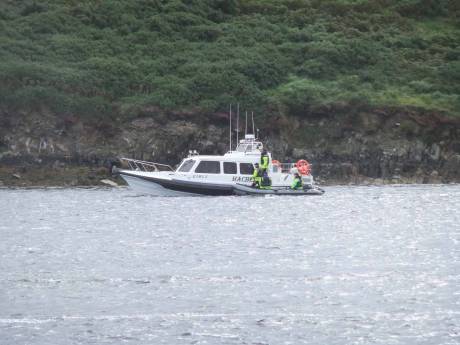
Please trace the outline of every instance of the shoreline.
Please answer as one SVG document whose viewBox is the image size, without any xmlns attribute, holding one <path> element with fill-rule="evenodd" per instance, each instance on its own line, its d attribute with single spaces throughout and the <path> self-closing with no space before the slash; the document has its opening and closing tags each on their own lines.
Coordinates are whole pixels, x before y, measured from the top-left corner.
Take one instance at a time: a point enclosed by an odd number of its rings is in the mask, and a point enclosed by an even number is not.
<svg viewBox="0 0 460 345">
<path fill-rule="evenodd" d="M 127 185 L 121 177 L 111 174 L 111 168 L 104 166 L 99 166 L 67 164 L 58 166 L 54 165 L 27 166 L 21 165 L 0 165 L 0 188 L 4 187 L 9 188 L 18 188 L 75 187 L 86 187 L 109 186 L 115 187 Z M 320 173 L 313 173 L 316 184 L 320 186 L 369 186 L 398 185 L 441 185 L 460 184 L 460 179 L 450 174 L 446 174 L 441 170 L 440 174 L 437 170 L 428 171 L 423 171 L 419 168 L 415 174 L 411 175 L 392 175 L 384 177 L 373 177 L 364 175 L 357 173 L 357 169 L 347 169 L 347 171 L 340 171 L 340 166 L 336 170 L 341 172 L 330 177 L 326 170 L 326 176 Z"/>
<path fill-rule="evenodd" d="M 35 188 L 60 187 L 67 188 L 82 187 L 125 186 L 126 182 L 121 177 L 112 175 L 109 167 L 98 165 L 64 164 L 42 165 L 15 165 L 13 164 L 0 166 L 0 188 Z M 418 173 L 412 176 L 394 175 L 386 178 L 366 176 L 356 173 L 341 174 L 341 176 L 330 177 L 324 177 L 321 173 L 313 174 L 316 183 L 320 186 L 373 186 L 396 185 L 440 185 L 459 184 L 460 180 L 453 178 L 447 178 L 436 171 L 429 173 Z"/>
<path fill-rule="evenodd" d="M 0 190 L 15 189 L 21 189 L 25 190 L 32 189 L 128 189 L 129 185 L 126 184 L 110 185 L 102 183 L 97 185 L 38 185 L 16 186 L 12 186 L 0 185 Z M 325 187 L 384 187 L 389 186 L 393 187 L 416 186 L 429 186 L 438 187 L 445 186 L 453 186 L 460 185 L 460 183 L 456 182 L 452 182 L 448 183 L 397 183 L 375 184 L 322 184 L 318 186 Z"/>
</svg>

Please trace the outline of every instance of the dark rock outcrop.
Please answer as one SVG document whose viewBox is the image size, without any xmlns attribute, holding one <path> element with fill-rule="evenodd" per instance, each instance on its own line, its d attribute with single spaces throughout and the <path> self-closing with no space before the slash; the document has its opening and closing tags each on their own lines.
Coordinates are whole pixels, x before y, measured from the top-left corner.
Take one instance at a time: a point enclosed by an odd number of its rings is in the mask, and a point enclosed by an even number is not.
<svg viewBox="0 0 460 345">
<path fill-rule="evenodd" d="M 314 174 L 322 183 L 419 183 L 460 182 L 460 119 L 446 117 L 436 114 L 404 109 L 342 110 L 329 109 L 324 113 L 306 114 L 302 118 L 282 115 L 268 117 L 260 127 L 261 138 L 279 161 L 294 161 L 305 157 L 313 164 Z M 111 165 L 120 156 L 161 162 L 175 165 L 192 149 L 209 154 L 224 153 L 228 148 L 228 134 L 227 119 L 225 114 L 207 116 L 192 112 L 180 112 L 125 121 L 116 120 L 103 123 L 84 122 L 73 116 L 61 117 L 43 111 L 35 113 L 0 113 L 0 180 L 5 185 L 55 184 L 85 185 L 98 184 L 101 179 L 109 174 Z M 12 174 L 21 174 L 21 179 L 11 178 Z"/>
</svg>

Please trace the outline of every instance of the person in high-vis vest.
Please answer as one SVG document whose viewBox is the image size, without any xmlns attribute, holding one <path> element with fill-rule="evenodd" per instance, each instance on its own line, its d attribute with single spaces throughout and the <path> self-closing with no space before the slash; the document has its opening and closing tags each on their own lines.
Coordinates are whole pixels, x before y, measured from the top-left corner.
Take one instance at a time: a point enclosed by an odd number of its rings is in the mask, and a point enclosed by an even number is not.
<svg viewBox="0 0 460 345">
<path fill-rule="evenodd" d="M 253 184 L 252 182 L 252 187 L 260 188 L 262 179 L 262 173 L 259 167 L 259 164 L 255 162 L 254 169 L 252 176 L 252 178 Z"/>
<path fill-rule="evenodd" d="M 291 185 L 291 189 L 296 190 L 301 189 L 302 187 L 302 181 L 301 176 L 297 173 L 296 173 L 293 181 Z"/>
<path fill-rule="evenodd" d="M 269 161 L 269 157 L 266 150 L 264 148 L 261 154 L 260 163 L 260 169 L 262 170 L 262 174 L 265 171 L 269 172 L 268 171 Z"/>
</svg>

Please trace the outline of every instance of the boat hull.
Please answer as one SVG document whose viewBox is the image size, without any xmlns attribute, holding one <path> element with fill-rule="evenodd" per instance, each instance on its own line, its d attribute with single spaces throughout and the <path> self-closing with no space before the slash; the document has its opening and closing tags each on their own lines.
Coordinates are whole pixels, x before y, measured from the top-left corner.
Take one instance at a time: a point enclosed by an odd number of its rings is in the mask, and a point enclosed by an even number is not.
<svg viewBox="0 0 460 345">
<path fill-rule="evenodd" d="M 267 195 L 290 196 L 307 196 L 320 195 L 324 194 L 324 190 L 317 188 L 306 189 L 298 190 L 294 190 L 286 188 L 261 189 L 239 184 L 238 184 L 233 187 L 234 194 L 239 195 L 256 195 L 262 196 Z"/>
<path fill-rule="evenodd" d="M 150 194 L 156 196 L 190 196 L 209 195 L 214 196 L 237 195 L 284 195 L 288 196 L 313 195 L 320 195 L 325 194 L 323 190 L 316 187 L 308 189 L 296 190 L 289 189 L 288 187 L 274 187 L 270 189 L 259 189 L 247 185 L 236 183 L 229 184 L 191 181 L 177 178 L 172 174 L 168 173 L 142 172 L 126 170 L 120 170 L 118 173 L 128 184 L 135 191 L 142 194 Z"/>
<path fill-rule="evenodd" d="M 120 171 L 119 174 L 128 184 L 131 188 L 137 192 L 150 194 L 158 196 L 186 196 L 209 195 L 219 196 L 222 195 L 232 195 L 233 193 L 232 185 L 204 183 L 185 181 L 172 178 L 162 178 L 134 173 L 127 171 Z"/>
<path fill-rule="evenodd" d="M 184 196 L 191 195 L 188 193 L 178 192 L 165 188 L 160 184 L 152 182 L 140 177 L 127 175 L 125 174 L 119 174 L 124 179 L 131 189 L 140 194 L 147 194 L 157 196 Z"/>
</svg>

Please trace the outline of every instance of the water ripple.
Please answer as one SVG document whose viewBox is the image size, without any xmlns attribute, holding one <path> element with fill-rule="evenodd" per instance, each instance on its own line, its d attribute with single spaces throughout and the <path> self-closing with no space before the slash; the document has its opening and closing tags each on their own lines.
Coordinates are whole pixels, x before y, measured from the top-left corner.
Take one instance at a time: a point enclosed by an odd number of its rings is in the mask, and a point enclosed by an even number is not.
<svg viewBox="0 0 460 345">
<path fill-rule="evenodd" d="M 129 190 L 95 189 L 0 189 L 0 196 L 0 332 L 1 344 L 94 344 L 460 344 L 460 185 L 437 185 L 433 186 L 331 187 L 323 197 L 269 198 L 232 197 L 164 198 L 136 195 Z"/>
</svg>

